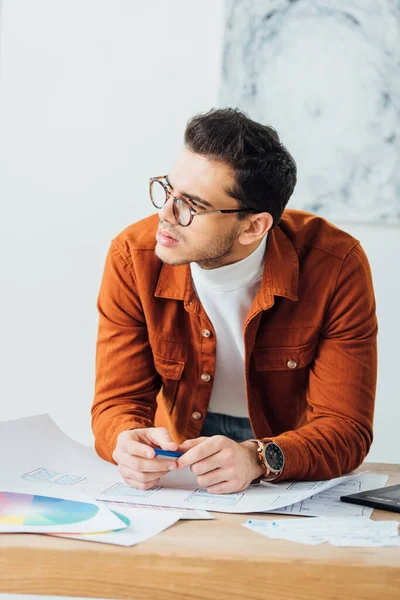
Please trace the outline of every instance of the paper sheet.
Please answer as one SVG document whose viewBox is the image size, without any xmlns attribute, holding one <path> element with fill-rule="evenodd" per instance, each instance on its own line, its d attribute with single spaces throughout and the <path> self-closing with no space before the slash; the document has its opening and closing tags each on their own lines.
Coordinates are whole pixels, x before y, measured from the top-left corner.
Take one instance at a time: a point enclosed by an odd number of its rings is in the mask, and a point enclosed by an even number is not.
<svg viewBox="0 0 400 600">
<path fill-rule="evenodd" d="M 123 481 L 116 466 L 97 457 L 93 457 L 87 448 L 69 438 L 55 424 L 47 414 L 0 423 L 0 456 L 8 457 L 2 461 L 2 480 L 14 483 L 22 479 L 40 489 L 42 485 L 51 483 L 62 488 L 81 488 L 91 496 L 99 500 L 130 502 L 149 505 L 232 513 L 258 512 L 276 509 L 296 503 L 354 477 L 350 475 L 327 481 L 305 482 L 288 482 L 251 486 L 245 491 L 232 494 L 210 494 L 205 490 L 199 488 L 195 477 L 188 468 L 169 473 L 160 480 L 160 484 L 147 491 L 133 489 Z"/>
<path fill-rule="evenodd" d="M 230 494 L 209 494 L 206 490 L 198 488 L 197 480 L 187 467 L 181 471 L 172 472 L 163 477 L 160 484 L 146 491 L 139 490 L 132 488 L 124 482 L 120 482 L 108 487 L 100 485 L 84 485 L 83 489 L 90 495 L 99 500 L 125 501 L 129 499 L 137 504 L 158 505 L 171 507 L 196 509 L 230 513 L 262 512 L 267 509 L 273 509 L 300 501 L 316 493 L 327 489 L 352 477 L 352 475 L 327 481 L 317 482 L 286 482 L 278 484 L 250 486 L 246 491 Z"/>
<path fill-rule="evenodd" d="M 145 509 L 155 511 L 169 512 L 173 511 L 174 512 L 179 511 L 179 520 L 213 520 L 214 518 L 209 512 L 191 509 L 177 509 L 170 507 L 143 505 L 126 502 L 107 502 L 101 501 L 99 503 L 104 505 L 108 509 L 117 511 L 121 508 L 134 509 Z"/>
<path fill-rule="evenodd" d="M 120 477 L 116 466 L 103 460 L 97 456 L 93 456 L 88 448 L 71 439 L 63 433 L 47 414 L 8 421 L 0 422 L 0 463 L 1 483 L 11 482 L 16 484 L 23 481 L 41 485 L 54 484 L 58 489 L 78 488 L 83 481 L 98 482 L 113 482 Z"/>
<path fill-rule="evenodd" d="M 382 487 L 387 483 L 389 476 L 376 474 L 362 473 L 343 483 L 295 504 L 272 511 L 264 511 L 280 514 L 285 514 L 305 516 L 318 516 L 357 517 L 359 516 L 370 517 L 373 511 L 372 508 L 346 503 L 340 500 L 341 496 L 370 490 Z"/>
<path fill-rule="evenodd" d="M 400 547 L 400 537 L 398 533 L 399 522 L 395 521 L 373 521 L 364 517 L 353 517 L 345 518 L 335 517 L 331 518 L 323 517 L 314 518 L 259 520 L 250 519 L 243 526 L 272 539 L 281 539 L 309 545 L 318 545 L 326 542 L 336 546 L 362 546 L 367 547 L 396 546 Z"/>
<path fill-rule="evenodd" d="M 57 535 L 57 537 L 64 537 L 82 540 L 125 546 L 132 546 L 149 539 L 177 522 L 180 518 L 180 513 L 177 511 L 166 511 L 162 512 L 153 510 L 125 508 L 119 508 L 116 512 L 126 517 L 129 522 L 128 527 L 120 531 L 75 535 L 71 534 L 65 535 Z"/>
<path fill-rule="evenodd" d="M 79 490 L 70 491 L 64 490 L 61 494 L 52 486 L 43 486 L 39 493 L 31 493 L 29 484 L 23 482 L 19 485 L 0 485 L 0 532 L 15 533 L 47 533 L 51 532 L 66 533 L 89 533 L 126 528 L 126 524 L 103 505 L 97 502 Z"/>
</svg>

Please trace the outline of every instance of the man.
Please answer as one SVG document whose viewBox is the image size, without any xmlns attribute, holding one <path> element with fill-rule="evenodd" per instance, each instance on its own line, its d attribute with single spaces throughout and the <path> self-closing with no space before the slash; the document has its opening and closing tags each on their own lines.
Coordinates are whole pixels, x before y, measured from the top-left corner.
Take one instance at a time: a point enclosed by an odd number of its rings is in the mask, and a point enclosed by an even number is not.
<svg viewBox="0 0 400 600">
<path fill-rule="evenodd" d="M 356 468 L 365 458 L 371 444 L 376 374 L 376 323 L 374 294 L 368 262 L 358 241 L 319 217 L 299 211 L 284 210 L 296 184 L 296 164 L 273 129 L 253 121 L 236 109 L 220 109 L 192 118 L 186 128 L 184 149 L 168 175 L 150 179 L 150 199 L 159 212 L 127 228 L 113 240 L 106 262 L 98 303 L 100 316 L 97 352 L 97 379 L 92 414 L 97 453 L 107 460 L 116 462 L 125 482 L 139 489 L 150 489 L 169 470 L 190 466 L 200 486 L 215 494 L 240 491 L 261 478 L 267 481 L 329 479 Z M 184 452 L 179 459 L 164 460 L 155 456 L 154 447 Z M 157 403 L 164 416 L 165 427 L 154 427 Z"/>
</svg>

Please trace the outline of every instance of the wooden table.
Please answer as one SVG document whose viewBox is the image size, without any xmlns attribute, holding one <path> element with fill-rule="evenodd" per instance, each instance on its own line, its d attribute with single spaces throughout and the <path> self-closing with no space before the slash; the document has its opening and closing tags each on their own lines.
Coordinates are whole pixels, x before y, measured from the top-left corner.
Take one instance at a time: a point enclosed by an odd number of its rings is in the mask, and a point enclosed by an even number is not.
<svg viewBox="0 0 400 600">
<path fill-rule="evenodd" d="M 215 521 L 181 521 L 150 540 L 129 548 L 30 534 L 0 534 L 0 592 L 145 600 L 218 600 L 226 597 L 232 600 L 338 600 L 400 600 L 400 548 L 337 548 L 330 545 L 308 546 L 281 540 L 271 540 L 239 526 L 250 516 L 214 513 Z M 389 484 L 400 483 L 400 465 L 363 464 L 370 472 L 391 474 Z M 374 510 L 372 518 L 378 520 L 400 520 L 400 514 Z M 272 518 L 266 514 L 257 518 Z"/>
</svg>

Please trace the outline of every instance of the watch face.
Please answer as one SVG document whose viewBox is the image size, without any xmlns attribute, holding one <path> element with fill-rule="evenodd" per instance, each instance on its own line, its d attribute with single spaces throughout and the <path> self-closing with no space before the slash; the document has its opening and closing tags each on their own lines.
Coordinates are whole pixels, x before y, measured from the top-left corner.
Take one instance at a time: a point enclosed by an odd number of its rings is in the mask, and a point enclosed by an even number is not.
<svg viewBox="0 0 400 600">
<path fill-rule="evenodd" d="M 271 470 L 276 471 L 282 471 L 284 464 L 284 457 L 283 453 L 281 449 L 276 443 L 270 442 L 265 449 L 265 456 L 266 462 Z"/>
</svg>

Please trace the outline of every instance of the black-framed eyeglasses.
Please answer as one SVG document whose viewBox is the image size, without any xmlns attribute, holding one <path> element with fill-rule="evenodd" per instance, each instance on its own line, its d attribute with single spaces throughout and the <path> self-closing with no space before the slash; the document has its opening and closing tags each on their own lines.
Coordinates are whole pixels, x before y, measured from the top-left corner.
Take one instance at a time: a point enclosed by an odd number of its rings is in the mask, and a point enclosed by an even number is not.
<svg viewBox="0 0 400 600">
<path fill-rule="evenodd" d="M 155 177 L 150 178 L 149 189 L 151 202 L 159 211 L 172 196 L 173 200 L 173 213 L 176 220 L 179 225 L 186 227 L 190 225 L 194 217 L 197 216 L 215 213 L 227 213 L 250 212 L 260 212 L 255 209 L 248 208 L 234 209 L 222 209 L 202 210 L 198 211 L 193 209 L 190 198 L 182 197 L 173 197 L 171 191 L 168 187 L 166 181 L 166 175 Z"/>
</svg>

